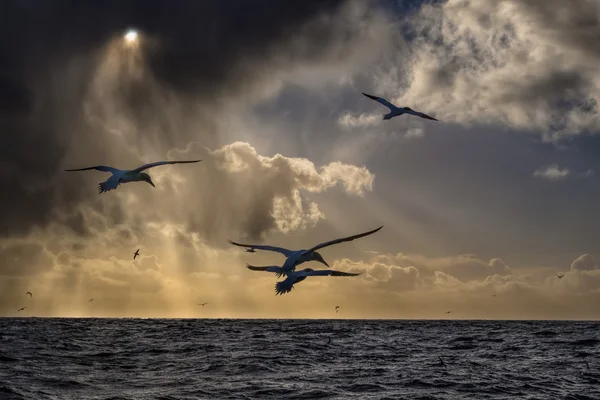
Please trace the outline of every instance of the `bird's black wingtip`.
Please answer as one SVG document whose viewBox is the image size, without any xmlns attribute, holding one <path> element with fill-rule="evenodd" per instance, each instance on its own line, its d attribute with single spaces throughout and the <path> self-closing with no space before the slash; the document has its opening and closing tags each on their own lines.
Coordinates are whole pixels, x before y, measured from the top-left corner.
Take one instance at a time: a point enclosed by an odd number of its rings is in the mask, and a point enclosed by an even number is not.
<svg viewBox="0 0 600 400">
<path fill-rule="evenodd" d="M 376 96 L 370 95 L 366 93 L 362 92 L 362 94 L 369 98 L 376 100 L 377 98 Z"/>
</svg>

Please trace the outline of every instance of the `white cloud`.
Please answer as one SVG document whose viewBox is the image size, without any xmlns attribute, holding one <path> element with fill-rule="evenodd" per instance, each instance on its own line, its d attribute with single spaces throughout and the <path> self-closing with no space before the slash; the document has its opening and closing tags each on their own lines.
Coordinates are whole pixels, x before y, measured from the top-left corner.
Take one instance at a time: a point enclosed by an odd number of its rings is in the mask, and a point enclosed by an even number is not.
<svg viewBox="0 0 600 400">
<path fill-rule="evenodd" d="M 404 138 L 408 139 L 415 138 L 420 138 L 424 137 L 424 130 L 421 128 L 412 128 L 408 130 L 404 136 Z"/>
<path fill-rule="evenodd" d="M 561 170 L 557 164 L 554 164 L 549 166 L 541 168 L 533 172 L 533 176 L 539 178 L 551 181 L 556 181 L 564 179 L 570 174 L 569 170 L 565 168 Z"/>
<path fill-rule="evenodd" d="M 497 0 L 450 0 L 442 2 L 423 5 L 417 14 L 404 21 L 404 31 L 411 30 L 412 39 L 405 41 L 399 38 L 388 42 L 395 44 L 384 52 L 398 56 L 384 58 L 387 72 L 378 75 L 374 87 L 380 89 L 379 93 L 397 104 L 406 104 L 423 111 L 434 110 L 441 119 L 465 124 L 478 123 L 496 123 L 522 129 L 542 131 L 546 139 L 554 139 L 587 131 L 598 132 L 600 127 L 600 80 L 597 73 L 600 52 L 594 44 L 600 35 L 600 25 L 597 17 L 600 12 L 600 2 L 584 0 L 563 1 Z M 402 29 L 390 28 L 389 36 L 401 36 Z"/>
<path fill-rule="evenodd" d="M 364 113 L 356 115 L 348 112 L 341 115 L 338 119 L 338 125 L 344 128 L 366 127 L 371 126 L 375 126 L 380 124 L 382 120 L 381 114 L 368 114 Z"/>
<path fill-rule="evenodd" d="M 589 254 L 585 254 L 580 256 L 572 262 L 571 267 L 571 271 L 587 271 L 594 270 L 598 269 L 598 265 L 594 257 Z"/>
</svg>

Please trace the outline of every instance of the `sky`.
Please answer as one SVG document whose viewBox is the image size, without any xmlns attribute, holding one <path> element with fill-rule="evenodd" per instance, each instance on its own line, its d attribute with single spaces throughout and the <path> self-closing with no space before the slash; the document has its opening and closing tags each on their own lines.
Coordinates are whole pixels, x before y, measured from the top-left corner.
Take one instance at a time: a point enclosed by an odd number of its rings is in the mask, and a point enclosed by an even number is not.
<svg viewBox="0 0 600 400">
<path fill-rule="evenodd" d="M 317 0 L 308 2 L 108 0 L 103 2 L 8 0 L 0 4 L 0 186 L 0 316 L 257 318 L 600 319 L 599 197 L 600 151 L 600 2 L 596 0 L 493 0 L 467 1 Z M 277 253 L 248 253 L 229 244 L 227 239 L 299 249 L 385 225 L 373 236 L 323 249 L 321 253 L 333 269 L 362 274 L 355 277 L 311 277 L 298 284 L 290 294 L 274 296 L 275 274 L 250 271 L 244 265 L 282 265 L 284 258 Z M 99 171 L 67 172 L 63 170 L 103 164 L 125 169 L 161 159 L 201 159 L 203 163 L 157 167 L 148 171 L 157 187 L 132 182 L 99 196 L 96 186 L 109 176 Z M 406 115 L 383 121 L 386 108 L 362 95 L 363 91 L 439 118 L 439 123 Z M 138 31 L 138 41 L 129 44 L 122 37 L 130 28 Z M 306 263 L 301 268 L 322 268 L 320 263 Z"/>
</svg>

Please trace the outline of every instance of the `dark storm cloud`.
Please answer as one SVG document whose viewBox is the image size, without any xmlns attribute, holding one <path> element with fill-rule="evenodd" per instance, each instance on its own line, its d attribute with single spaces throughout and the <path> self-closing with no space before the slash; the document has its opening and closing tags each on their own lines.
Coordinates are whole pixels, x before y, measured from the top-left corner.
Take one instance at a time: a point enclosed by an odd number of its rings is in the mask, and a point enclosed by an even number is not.
<svg viewBox="0 0 600 400">
<path fill-rule="evenodd" d="M 253 74 L 261 74 L 261 62 L 271 56 L 273 47 L 295 37 L 298 28 L 322 12 L 334 13 L 342 1 L 332 0 L 292 2 L 254 1 L 155 1 L 151 0 L 86 2 L 71 0 L 45 2 L 8 0 L 0 3 L 0 130 L 3 134 L 3 144 L 0 150 L 0 183 L 3 193 L 0 205 L 5 212 L 0 220 L 0 235 L 7 235 L 26 232 L 34 224 L 43 225 L 53 218 L 58 204 L 67 209 L 89 195 L 89 191 L 82 192 L 74 183 L 57 174 L 71 149 L 74 132 L 84 137 L 77 142 L 79 154 L 93 152 L 94 159 L 110 161 L 109 151 L 100 145 L 104 139 L 97 128 L 91 127 L 83 114 L 83 103 L 103 47 L 109 40 L 129 27 L 136 27 L 155 45 L 144 47 L 145 66 L 158 84 L 182 94 L 203 95 L 206 100 L 218 93 L 234 94 L 253 81 Z M 148 99 L 145 86 L 126 95 L 126 100 L 140 103 L 131 109 L 138 114 L 138 120 L 156 113 L 157 105 Z M 303 50 L 308 54 L 313 46 L 316 50 L 328 37 L 319 36 Z M 176 144 L 165 137 L 161 143 Z M 80 155 L 74 162 L 90 159 Z"/>
</svg>

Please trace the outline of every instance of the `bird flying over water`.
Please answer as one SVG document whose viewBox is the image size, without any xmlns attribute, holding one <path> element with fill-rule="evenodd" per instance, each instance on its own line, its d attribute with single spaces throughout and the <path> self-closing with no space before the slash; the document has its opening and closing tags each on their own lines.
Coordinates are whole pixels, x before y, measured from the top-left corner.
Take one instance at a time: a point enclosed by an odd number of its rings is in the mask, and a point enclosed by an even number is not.
<svg viewBox="0 0 600 400">
<path fill-rule="evenodd" d="M 564 277 L 564 274 L 557 274 L 557 276 L 560 280 L 561 279 Z"/>
<path fill-rule="evenodd" d="M 150 168 L 162 165 L 186 163 L 196 163 L 203 160 L 191 160 L 189 161 L 162 161 L 146 164 L 132 170 L 122 170 L 108 166 L 98 166 L 76 169 L 68 169 L 64 171 L 75 171 L 96 170 L 104 172 L 109 172 L 113 175 L 107 180 L 98 184 L 98 190 L 99 194 L 116 189 L 120 184 L 132 182 L 146 182 L 154 187 L 156 187 L 147 173 L 141 172 Z"/>
<path fill-rule="evenodd" d="M 349 273 L 332 270 L 314 270 L 310 268 L 308 268 L 298 271 L 289 271 L 285 280 L 276 283 L 275 288 L 276 295 L 280 295 L 288 293 L 292 290 L 294 285 L 304 280 L 310 276 L 356 276 L 361 274 L 359 273 Z M 256 267 L 251 265 L 247 265 L 248 269 L 259 271 L 264 271 L 283 274 L 282 267 L 275 266 L 263 267 Z"/>
<path fill-rule="evenodd" d="M 134 254 L 133 259 L 134 261 L 138 255 L 139 257 L 139 250 L 138 248 Z"/>
<path fill-rule="evenodd" d="M 269 267 L 254 267 L 249 269 L 261 271 L 275 272 L 277 277 L 288 274 L 294 271 L 296 266 L 302 263 L 310 261 L 316 261 L 321 263 L 329 268 L 329 265 L 317 251 L 322 248 L 340 243 L 354 240 L 374 233 L 380 230 L 384 226 L 380 226 L 379 228 L 366 232 L 355 235 L 337 239 L 322 243 L 306 250 L 291 250 L 280 247 L 264 245 L 253 245 L 237 243 L 229 240 L 229 243 L 238 246 L 261 250 L 278 252 L 284 255 L 286 259 L 282 267 L 275 266 Z"/>
<path fill-rule="evenodd" d="M 452 311 L 446 311 L 446 314 L 448 314 L 452 313 Z"/>
<path fill-rule="evenodd" d="M 335 307 L 335 310 L 337 314 L 338 312 L 340 307 L 339 306 L 339 305 Z"/>
<path fill-rule="evenodd" d="M 438 121 L 437 119 L 423 113 L 415 111 L 408 107 L 398 107 L 386 100 L 380 97 L 374 96 L 364 93 L 362 94 L 367 97 L 378 102 L 383 105 L 390 109 L 389 113 L 384 115 L 383 118 L 384 120 L 388 120 L 394 117 L 399 116 L 404 114 L 408 114 L 431 120 Z"/>
<path fill-rule="evenodd" d="M 27 293 L 26 291 L 26 295 L 30 295 L 28 296 L 32 297 L 32 293 L 28 291 Z"/>
<path fill-rule="evenodd" d="M 447 369 L 447 366 L 446 365 L 440 356 L 438 356 L 439 361 L 440 361 L 439 365 L 442 366 Z"/>
<path fill-rule="evenodd" d="M 23 307 L 19 309 L 18 308 L 17 312 L 25 310 L 27 307 Z"/>
<path fill-rule="evenodd" d="M 206 302 L 205 303 L 197 304 L 200 306 L 204 306 L 209 303 Z"/>
</svg>

